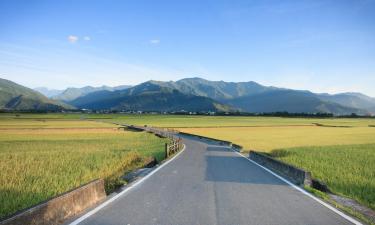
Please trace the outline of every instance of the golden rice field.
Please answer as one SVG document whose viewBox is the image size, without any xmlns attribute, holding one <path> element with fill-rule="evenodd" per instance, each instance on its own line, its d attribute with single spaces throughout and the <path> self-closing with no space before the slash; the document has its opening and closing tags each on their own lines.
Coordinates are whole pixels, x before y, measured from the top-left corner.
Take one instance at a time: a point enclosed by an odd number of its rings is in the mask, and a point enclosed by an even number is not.
<svg viewBox="0 0 375 225">
<path fill-rule="evenodd" d="M 273 127 L 286 126 L 312 126 L 316 123 L 332 126 L 343 126 L 366 127 L 370 125 L 375 125 L 375 119 L 359 118 L 355 119 L 349 118 L 293 118 L 267 117 L 241 116 L 198 116 L 176 115 L 146 115 L 142 114 L 138 115 L 103 115 L 102 121 L 113 121 L 136 125 L 147 125 L 159 127 L 180 128 L 203 128 L 212 127 L 216 128 L 221 127 L 254 127 L 269 126 Z"/>
<path fill-rule="evenodd" d="M 270 154 L 272 156 L 301 168 L 311 171 L 314 177 L 324 181 L 334 193 L 352 198 L 369 207 L 375 210 L 375 144 L 362 144 L 358 145 L 339 145 L 327 146 L 299 147 L 275 150 Z"/>
<path fill-rule="evenodd" d="M 164 146 L 165 140 L 144 132 L 135 132 L 119 130 L 113 125 L 88 121 L 72 120 L 63 121 L 24 119 L 11 119 L 0 119 L 0 218 L 10 215 L 18 210 L 26 208 L 97 178 L 104 178 L 106 182 L 106 189 L 110 190 L 123 182 L 119 177 L 127 171 L 134 169 L 142 165 L 147 157 L 154 156 L 160 161 L 164 156 Z"/>
<path fill-rule="evenodd" d="M 50 114 L 0 114 L 0 120 L 5 119 L 14 119 L 14 118 L 26 120 L 31 119 L 39 120 L 52 119 L 56 121 L 63 120 L 77 120 L 81 119 L 94 120 L 99 120 L 107 122 L 117 122 L 135 125 L 147 125 L 159 127 L 182 128 L 193 127 L 191 128 L 218 127 L 229 127 L 278 126 L 284 126 L 313 125 L 317 123 L 334 126 L 344 126 L 367 127 L 370 125 L 375 125 L 375 119 L 357 118 L 308 118 L 291 118 L 269 117 L 239 116 L 225 116 L 177 115 L 161 115 L 139 114 L 132 114 L 128 115 L 120 114 L 72 114 L 52 113 Z"/>
<path fill-rule="evenodd" d="M 229 141 L 243 146 L 245 151 L 254 150 L 266 152 L 276 149 L 303 146 L 318 146 L 341 145 L 375 143 L 375 128 L 371 127 L 358 127 L 346 128 L 332 127 L 310 126 L 280 126 L 278 127 L 247 127 L 225 128 L 177 128 L 181 131 Z"/>
<path fill-rule="evenodd" d="M 110 128 L 116 127 L 112 124 L 108 123 L 101 123 L 93 121 L 76 120 L 70 119 L 34 119 L 12 118 L 2 118 L 0 115 L 0 130 L 11 129 L 52 129 L 59 129 L 70 128 L 68 129 L 77 128 L 81 129 L 86 128 Z"/>
<path fill-rule="evenodd" d="M 0 175 L 0 200 L 1 204 L 0 217 L 7 215 L 19 209 L 26 207 L 98 177 L 106 178 L 108 184 L 117 184 L 119 175 L 140 165 L 145 156 L 155 156 L 159 159 L 163 158 L 163 140 L 146 133 L 139 133 L 119 131 L 111 122 L 117 122 L 127 124 L 174 128 L 181 131 L 231 141 L 244 147 L 244 151 L 253 150 L 262 151 L 287 162 L 311 171 L 313 175 L 327 183 L 333 192 L 353 198 L 374 209 L 375 197 L 375 119 L 330 118 L 326 119 L 312 118 L 249 117 L 237 116 L 206 116 L 92 114 L 0 114 Z"/>
</svg>

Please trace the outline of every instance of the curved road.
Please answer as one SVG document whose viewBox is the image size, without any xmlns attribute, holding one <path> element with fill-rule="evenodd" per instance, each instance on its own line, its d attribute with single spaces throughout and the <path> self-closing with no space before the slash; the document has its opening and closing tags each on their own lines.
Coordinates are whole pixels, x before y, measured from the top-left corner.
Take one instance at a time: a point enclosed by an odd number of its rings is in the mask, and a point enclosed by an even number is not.
<svg viewBox="0 0 375 225">
<path fill-rule="evenodd" d="M 103 225 L 182 225 L 189 224 L 213 225 L 217 224 L 230 225 L 250 224 L 259 225 L 334 225 L 353 224 L 342 217 L 284 182 L 260 167 L 235 153 L 227 147 L 218 145 L 214 142 L 208 142 L 188 137 L 184 137 L 186 149 L 174 159 L 146 179 L 141 183 L 96 212 L 83 220 L 78 224 Z M 77 224 L 78 221 L 72 223 Z"/>
</svg>

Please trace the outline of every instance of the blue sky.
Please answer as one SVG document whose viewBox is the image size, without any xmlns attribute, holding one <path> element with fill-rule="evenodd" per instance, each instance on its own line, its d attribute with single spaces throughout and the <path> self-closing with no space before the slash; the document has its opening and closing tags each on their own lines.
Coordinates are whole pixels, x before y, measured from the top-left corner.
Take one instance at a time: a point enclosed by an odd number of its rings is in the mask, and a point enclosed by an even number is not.
<svg viewBox="0 0 375 225">
<path fill-rule="evenodd" d="M 148 80 L 173 80 L 197 76 L 212 80 L 239 81 L 254 81 L 269 85 L 332 93 L 348 91 L 356 91 L 375 96 L 375 0 L 337 0 L 253 1 L 249 0 L 243 1 L 160 1 L 154 0 L 120 1 L 108 1 L 82 0 L 66 1 L 0 0 L 0 77 L 11 80 L 30 87 L 44 86 L 52 88 L 63 88 L 71 86 L 136 84 Z"/>
</svg>

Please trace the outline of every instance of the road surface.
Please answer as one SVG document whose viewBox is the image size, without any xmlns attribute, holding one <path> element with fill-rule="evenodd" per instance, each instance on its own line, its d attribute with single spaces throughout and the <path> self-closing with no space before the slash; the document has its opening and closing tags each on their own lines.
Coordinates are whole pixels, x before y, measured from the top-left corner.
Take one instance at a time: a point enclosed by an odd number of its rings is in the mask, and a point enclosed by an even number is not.
<svg viewBox="0 0 375 225">
<path fill-rule="evenodd" d="M 185 150 L 174 159 L 146 179 L 141 183 L 91 215 L 84 216 L 79 224 L 102 225 L 183 225 L 188 224 L 213 225 L 217 224 L 224 225 L 238 225 L 242 224 L 269 225 L 343 225 L 352 223 L 316 201 L 302 193 L 260 167 L 235 153 L 227 147 L 194 138 L 184 137 Z"/>
</svg>

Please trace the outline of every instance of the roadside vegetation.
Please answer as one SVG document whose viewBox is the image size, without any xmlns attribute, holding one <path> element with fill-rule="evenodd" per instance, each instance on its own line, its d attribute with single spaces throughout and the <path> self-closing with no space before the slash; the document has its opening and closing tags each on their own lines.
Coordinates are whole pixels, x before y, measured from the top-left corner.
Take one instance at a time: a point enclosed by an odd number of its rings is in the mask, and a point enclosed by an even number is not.
<svg viewBox="0 0 375 225">
<path fill-rule="evenodd" d="M 365 205 L 375 210 L 375 144 L 365 144 L 361 145 L 340 145 L 320 147 L 300 147 L 275 150 L 270 153 L 272 156 L 312 172 L 313 176 L 327 183 L 328 187 L 335 193 L 352 198 Z"/>
<path fill-rule="evenodd" d="M 152 156 L 162 161 L 164 154 L 164 144 L 166 140 L 147 133 L 118 130 L 116 126 L 110 124 L 76 120 L 65 120 L 60 117 L 56 120 L 52 119 L 15 119 L 2 116 L 0 120 L 0 193 L 0 218 L 10 215 L 18 210 L 26 208 L 86 183 L 97 178 L 105 178 L 106 190 L 110 191 L 123 182 L 119 177 L 125 172 L 134 169 L 143 165 L 148 157 Z"/>
<path fill-rule="evenodd" d="M 245 151 L 253 150 L 265 152 L 269 152 L 275 149 L 303 146 L 318 146 L 341 145 L 375 143 L 375 129 L 371 127 L 360 126 L 348 128 L 315 126 L 275 126 L 273 127 L 254 127 L 220 128 L 177 128 L 181 131 L 229 141 L 243 146 Z"/>
<path fill-rule="evenodd" d="M 163 158 L 163 140 L 145 133 L 117 131 L 117 127 L 108 122 L 171 128 L 190 133 L 231 141 L 244 147 L 243 151 L 255 150 L 264 152 L 292 164 L 312 172 L 313 176 L 327 183 L 330 189 L 335 193 L 353 198 L 375 210 L 375 196 L 375 146 L 375 119 L 353 118 L 288 118 L 272 117 L 212 116 L 160 115 L 83 114 L 0 114 L 0 171 L 5 171 L 0 174 L 1 202 L 7 202 L 5 207 L 1 208 L 0 217 L 70 189 L 98 177 L 103 177 L 115 184 L 120 181 L 115 178 L 124 171 L 137 167 L 145 156 L 156 156 L 159 160 Z"/>
</svg>

